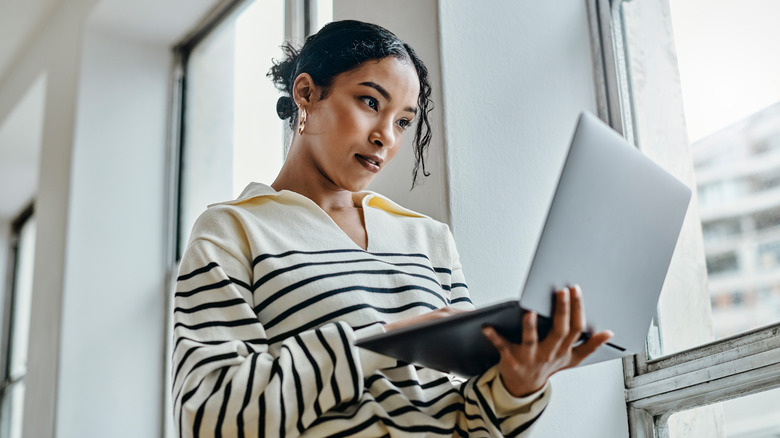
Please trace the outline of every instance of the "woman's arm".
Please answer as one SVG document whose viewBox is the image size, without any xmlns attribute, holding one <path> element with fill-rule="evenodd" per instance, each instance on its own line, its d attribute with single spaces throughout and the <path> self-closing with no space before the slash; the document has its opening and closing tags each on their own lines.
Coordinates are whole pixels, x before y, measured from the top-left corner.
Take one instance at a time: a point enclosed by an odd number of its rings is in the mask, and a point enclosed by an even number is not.
<svg viewBox="0 0 780 438">
<path fill-rule="evenodd" d="M 341 404 L 356 400 L 363 392 L 364 371 L 354 342 L 355 334 L 346 323 L 331 323 L 314 330 L 305 331 L 284 341 L 277 356 L 269 354 L 268 336 L 253 310 L 251 296 L 251 276 L 240 258 L 211 241 L 200 239 L 191 243 L 182 260 L 174 302 L 173 394 L 176 425 L 181 437 L 242 436 L 296 437 L 324 413 Z"/>
</svg>

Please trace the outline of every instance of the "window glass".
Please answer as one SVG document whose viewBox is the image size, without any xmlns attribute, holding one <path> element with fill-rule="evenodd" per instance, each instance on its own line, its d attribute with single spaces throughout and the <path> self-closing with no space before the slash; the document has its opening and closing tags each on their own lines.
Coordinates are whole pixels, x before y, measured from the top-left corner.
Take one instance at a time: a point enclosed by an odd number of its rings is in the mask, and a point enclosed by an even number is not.
<svg viewBox="0 0 780 438">
<path fill-rule="evenodd" d="M 669 438 L 709 438 L 714 437 L 737 438 L 775 438 L 780 436 L 780 388 L 718 403 L 712 406 L 702 407 L 673 414 L 668 420 Z M 713 422 L 700 421 L 703 412 L 722 417 L 722 422 L 716 427 L 712 426 Z"/>
<path fill-rule="evenodd" d="M 284 0 L 256 0 L 247 4 L 225 20 L 191 51 L 187 64 L 180 176 L 179 251 L 183 251 L 194 221 L 210 204 L 236 198 L 249 182 L 272 183 L 281 166 L 284 150 L 284 125 L 276 114 L 276 104 L 279 94 L 266 74 L 272 65 L 272 59 L 282 58 L 280 46 L 284 39 Z"/>
<path fill-rule="evenodd" d="M 22 416 L 24 393 L 24 379 L 26 371 L 30 323 L 36 225 L 33 217 L 25 221 L 17 237 L 17 246 L 14 256 L 13 285 L 12 296 L 11 319 L 7 369 L 3 371 L 3 384 L 7 385 L 0 401 L 0 438 L 21 438 Z"/>
<path fill-rule="evenodd" d="M 22 228 L 19 238 L 18 250 L 14 275 L 14 285 L 13 314 L 11 332 L 9 376 L 12 380 L 25 375 L 27 358 L 30 321 L 35 240 L 35 219 L 29 219 Z"/>
<path fill-rule="evenodd" d="M 653 6 L 624 0 L 621 7 L 630 86 L 632 92 L 637 142 L 641 148 L 652 151 L 656 143 L 674 140 L 666 127 L 679 124 L 692 158 L 697 204 L 693 205 L 701 227 L 701 242 L 698 254 L 704 253 L 707 275 L 701 288 L 710 296 L 699 304 L 681 303 L 700 299 L 662 296 L 659 324 L 662 335 L 660 351 L 652 352 L 654 356 L 670 354 L 780 321 L 780 308 L 775 291 L 780 290 L 780 79 L 780 51 L 775 47 L 780 35 L 777 19 L 780 14 L 780 2 L 773 0 L 669 0 L 674 47 L 652 47 L 643 34 L 641 14 L 636 12 Z M 668 104 L 661 116 L 643 110 L 650 93 L 680 100 L 682 105 Z M 670 55 L 675 56 L 679 70 L 667 72 L 667 77 L 652 76 L 648 64 L 668 61 Z M 702 325 L 696 336 L 679 336 L 681 326 Z M 672 303 L 662 303 L 671 300 L 686 310 L 675 314 Z M 685 257 L 701 257 L 689 250 Z M 696 288 L 688 288 L 692 295 L 699 294 Z"/>
</svg>

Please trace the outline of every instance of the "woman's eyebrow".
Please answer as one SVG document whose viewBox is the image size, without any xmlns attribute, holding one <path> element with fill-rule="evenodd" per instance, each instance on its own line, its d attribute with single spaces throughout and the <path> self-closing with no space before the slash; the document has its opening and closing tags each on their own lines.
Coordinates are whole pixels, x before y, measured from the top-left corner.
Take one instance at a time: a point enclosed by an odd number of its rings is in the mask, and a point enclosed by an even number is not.
<svg viewBox="0 0 780 438">
<path fill-rule="evenodd" d="M 367 81 L 359 83 L 359 85 L 371 87 L 381 94 L 388 102 L 392 101 L 391 96 L 386 89 L 385 89 L 380 85 L 374 82 Z M 408 107 L 404 109 L 416 115 L 417 113 L 417 109 L 412 107 Z"/>
</svg>

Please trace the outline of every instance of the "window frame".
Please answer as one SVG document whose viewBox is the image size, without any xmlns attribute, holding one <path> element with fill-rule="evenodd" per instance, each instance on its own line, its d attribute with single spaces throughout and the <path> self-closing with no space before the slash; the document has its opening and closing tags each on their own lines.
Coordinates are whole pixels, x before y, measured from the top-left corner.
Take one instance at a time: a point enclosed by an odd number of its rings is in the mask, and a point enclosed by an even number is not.
<svg viewBox="0 0 780 438">
<path fill-rule="evenodd" d="M 255 0 L 221 0 L 209 14 L 205 17 L 177 44 L 172 48 L 173 66 L 171 73 L 169 103 L 170 101 L 168 149 L 166 230 L 168 238 L 166 242 L 167 278 L 168 292 L 174 291 L 182 254 L 180 217 L 182 190 L 182 152 L 186 142 L 185 133 L 185 124 L 187 93 L 187 65 L 190 54 L 201 42 L 225 20 L 230 18 L 238 9 L 248 5 Z M 317 26 L 317 0 L 285 0 L 285 41 L 300 42 Z M 167 293 L 165 297 L 165 363 L 162 371 L 164 384 L 162 389 L 164 404 L 163 437 L 176 437 L 175 428 L 172 421 L 173 403 L 170 390 L 172 383 L 170 370 L 173 351 L 172 341 L 173 329 L 172 313 L 173 309 L 173 293 Z"/>
<path fill-rule="evenodd" d="M 26 376 L 26 371 L 22 376 L 11 377 L 11 360 L 13 331 L 15 316 L 14 310 L 17 292 L 17 280 L 21 236 L 23 228 L 34 217 L 34 200 L 11 222 L 8 250 L 7 272 L 6 281 L 2 291 L 3 298 L 2 313 L 0 317 L 2 328 L 0 339 L 0 349 L 3 353 L 0 357 L 0 369 L 2 373 L 0 377 L 0 409 L 2 409 L 5 398 L 11 389 L 23 382 Z M 10 426 L 5 418 L 0 418 L 0 427 Z M 11 432 L 4 429 L 0 431 L 0 436 L 7 436 Z M 1 417 L 9 412 L 0 412 Z M 24 341 L 29 342 L 29 338 Z"/>
<path fill-rule="evenodd" d="M 673 413 L 774 389 L 780 388 L 780 322 L 754 330 L 718 340 L 666 356 L 651 359 L 647 351 L 656 351 L 660 341 L 657 330 L 651 330 L 646 351 L 623 360 L 630 438 L 665 438 L 669 436 L 667 421 Z M 622 5 L 631 0 L 588 0 L 588 9 L 591 28 L 591 41 L 594 57 L 594 70 L 599 117 L 608 123 L 636 147 L 638 143 L 635 126 L 635 102 L 633 98 L 624 37 Z M 706 288 L 693 293 L 708 294 Z"/>
</svg>

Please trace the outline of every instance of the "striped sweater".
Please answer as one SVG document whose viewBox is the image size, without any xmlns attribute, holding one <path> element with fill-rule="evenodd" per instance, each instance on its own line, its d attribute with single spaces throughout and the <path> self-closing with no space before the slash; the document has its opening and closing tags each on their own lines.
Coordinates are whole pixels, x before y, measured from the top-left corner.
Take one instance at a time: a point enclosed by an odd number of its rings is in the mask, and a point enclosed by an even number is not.
<svg viewBox="0 0 780 438">
<path fill-rule="evenodd" d="M 515 398 L 506 390 L 495 368 L 468 381 L 433 370 L 408 364 L 354 346 L 354 340 L 383 331 L 384 324 L 447 306 L 472 309 L 451 233 L 446 225 L 403 208 L 370 191 L 354 194 L 355 205 L 362 205 L 368 237 L 368 250 L 360 249 L 314 201 L 291 191 L 276 191 L 262 184 L 250 184 L 237 200 L 213 205 L 197 220 L 181 263 L 174 301 L 173 399 L 175 421 L 180 437 L 271 437 L 528 436 L 532 424 L 546 407 L 550 394 L 549 386 L 529 397 Z"/>
</svg>

